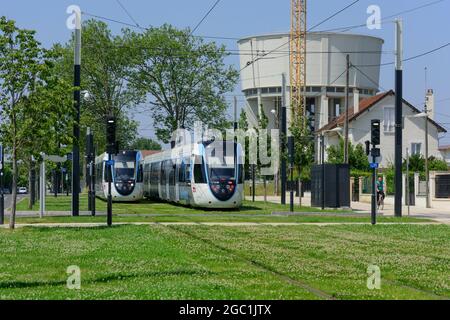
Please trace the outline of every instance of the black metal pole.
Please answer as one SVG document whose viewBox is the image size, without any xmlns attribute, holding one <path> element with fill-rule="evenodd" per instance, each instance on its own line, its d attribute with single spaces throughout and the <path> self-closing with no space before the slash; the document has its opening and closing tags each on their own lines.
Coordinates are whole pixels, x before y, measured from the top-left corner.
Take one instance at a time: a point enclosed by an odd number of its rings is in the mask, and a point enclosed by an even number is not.
<svg viewBox="0 0 450 320">
<path fill-rule="evenodd" d="M 94 157 L 92 160 L 91 165 L 92 163 L 91 168 L 92 172 L 91 173 L 91 180 L 90 178 L 92 192 L 91 215 L 94 216 L 96 215 L 96 193 L 95 189 L 96 181 L 95 159 L 95 149 L 93 143 L 92 146 L 92 150 Z"/>
<path fill-rule="evenodd" d="M 238 125 L 237 116 L 237 98 L 235 95 L 234 100 L 234 123 L 233 128 L 234 132 L 233 141 L 234 142 L 233 147 L 233 152 L 235 171 L 237 174 L 235 178 L 236 180 L 236 187 L 238 186 L 239 182 L 239 176 L 244 174 L 242 173 L 244 172 L 239 172 L 239 167 L 237 155 L 237 145 L 238 141 L 237 136 Z"/>
<path fill-rule="evenodd" d="M 86 180 L 86 184 L 88 187 L 88 211 L 92 211 L 92 186 L 91 182 L 92 176 L 92 159 L 93 155 L 92 150 L 92 135 L 90 131 L 90 128 L 87 129 L 86 142 L 86 157 L 87 169 Z"/>
<path fill-rule="evenodd" d="M 111 165 L 112 159 L 112 155 L 110 152 L 108 155 L 108 167 L 107 165 L 109 172 L 108 187 L 108 191 L 107 210 L 107 224 L 109 227 L 112 226 L 112 178 L 113 174 L 112 170 L 113 166 Z"/>
<path fill-rule="evenodd" d="M 395 98 L 395 154 L 395 217 L 402 217 L 402 164 L 403 160 L 402 153 L 402 144 L 403 138 L 402 129 L 403 113 L 402 109 L 403 99 L 403 81 L 402 58 L 402 52 L 403 48 L 402 43 L 402 22 L 398 20 L 396 21 L 397 41 L 396 45 L 397 55 L 395 78 L 396 95 Z"/>
<path fill-rule="evenodd" d="M 256 191 L 255 193 L 256 183 L 256 165 L 254 164 L 252 164 L 252 202 L 255 202 L 255 197 Z"/>
<path fill-rule="evenodd" d="M 36 177 L 35 164 L 33 160 L 32 159 L 30 166 L 31 164 L 30 173 L 30 187 L 31 185 L 30 194 L 30 201 L 32 206 L 34 206 L 36 198 L 36 191 L 35 187 L 36 187 L 35 183 Z"/>
<path fill-rule="evenodd" d="M 322 210 L 325 210 L 325 173 L 326 175 L 325 168 L 325 149 L 324 136 L 322 133 L 321 138 L 321 167 L 322 171 L 321 188 L 321 196 Z"/>
<path fill-rule="evenodd" d="M 281 204 L 286 206 L 286 187 L 287 173 L 286 152 L 286 148 L 287 126 L 287 119 L 286 100 L 285 96 L 286 88 L 286 79 L 283 73 L 282 82 L 282 89 L 283 93 L 282 95 L 283 99 L 281 109 L 281 144 L 280 148 L 281 154 L 281 168 L 280 172 L 281 176 Z"/>
<path fill-rule="evenodd" d="M 371 221 L 372 225 L 376 225 L 376 210 L 377 202 L 376 195 L 377 197 L 376 184 L 376 169 L 375 166 L 372 170 L 372 193 L 371 212 Z M 375 164 L 376 160 L 376 158 L 374 154 L 374 150 L 376 147 L 374 144 L 372 151 L 372 163 Z"/>
<path fill-rule="evenodd" d="M 288 139 L 289 152 L 290 156 L 290 175 L 291 179 L 290 198 L 290 211 L 294 213 L 294 166 L 295 158 L 294 141 L 294 137 L 291 135 Z M 299 196 L 301 197 L 301 193 Z"/>
<path fill-rule="evenodd" d="M 4 168 L 3 170 L 4 164 L 4 157 L 3 146 L 0 145 L 0 166 L 1 164 L 0 171 L 0 225 L 3 225 L 4 223 L 4 177 Z"/>
<path fill-rule="evenodd" d="M 73 138 L 72 163 L 72 216 L 79 216 L 79 203 L 80 181 L 80 152 L 79 148 L 80 130 L 79 124 L 80 122 L 80 116 L 81 94 L 80 90 L 81 80 L 81 21 L 76 21 L 77 27 L 75 30 L 75 47 L 74 82 L 75 91 L 74 89 L 75 112 L 75 119 L 73 129 Z M 77 19 L 81 19 L 77 14 Z"/>
</svg>

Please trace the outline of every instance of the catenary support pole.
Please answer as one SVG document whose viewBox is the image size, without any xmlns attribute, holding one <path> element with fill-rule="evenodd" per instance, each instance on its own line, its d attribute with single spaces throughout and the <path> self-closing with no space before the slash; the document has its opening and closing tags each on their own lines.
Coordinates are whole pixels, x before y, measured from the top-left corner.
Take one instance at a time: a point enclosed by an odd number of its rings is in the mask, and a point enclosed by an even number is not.
<svg viewBox="0 0 450 320">
<path fill-rule="evenodd" d="M 425 115 L 426 115 L 424 119 L 425 121 L 425 164 L 426 186 L 426 206 L 427 208 L 431 208 L 430 190 L 430 180 L 429 159 L 429 125 L 428 110 L 429 112 L 428 105 L 428 101 L 425 105 Z"/>
<path fill-rule="evenodd" d="M 349 80 L 350 74 L 349 76 L 350 68 L 350 55 L 347 54 L 346 59 L 346 78 L 345 99 L 345 115 L 344 134 L 345 138 L 344 143 L 344 164 L 349 164 Z"/>
<path fill-rule="evenodd" d="M 286 95 L 286 77 L 284 73 L 282 75 L 282 98 L 281 115 L 280 120 L 281 118 L 281 144 L 280 148 L 281 154 L 281 196 L 281 204 L 286 206 L 286 196 L 287 174 L 286 151 L 287 126 L 287 115 L 286 102 L 287 104 Z"/>
<path fill-rule="evenodd" d="M 395 202 L 394 209 L 396 217 L 402 217 L 402 164 L 403 160 L 402 153 L 403 136 L 402 129 L 403 113 L 402 109 L 403 101 L 403 62 L 402 64 L 403 56 L 403 24 L 401 20 L 396 20 L 396 53 L 397 57 L 396 60 L 395 83 L 396 90 L 395 105 Z"/>
<path fill-rule="evenodd" d="M 5 211 L 4 204 L 4 172 L 3 168 L 4 164 L 4 154 L 3 147 L 4 146 L 0 145 L 0 225 L 4 225 L 4 209 Z"/>
<path fill-rule="evenodd" d="M 406 198 L 408 210 L 408 216 L 410 216 L 411 197 L 410 184 L 410 170 L 409 172 L 410 160 L 409 150 L 407 147 L 406 152 Z"/>
<path fill-rule="evenodd" d="M 75 41 L 74 64 L 74 83 L 75 119 L 73 127 L 73 139 L 72 162 L 72 216 L 79 216 L 79 203 L 80 181 L 80 151 L 79 147 L 80 133 L 80 114 L 81 94 L 80 90 L 81 80 L 81 12 L 75 12 Z"/>
<path fill-rule="evenodd" d="M 288 141 L 289 150 L 290 162 L 290 180 L 291 185 L 290 190 L 290 211 L 294 213 L 294 169 L 295 155 L 294 142 L 294 138 L 293 136 L 289 136 Z"/>
<path fill-rule="evenodd" d="M 321 178 L 321 196 L 322 210 L 325 210 L 325 173 L 326 175 L 325 166 L 325 138 L 323 132 L 321 135 L 321 167 L 322 171 Z"/>
</svg>

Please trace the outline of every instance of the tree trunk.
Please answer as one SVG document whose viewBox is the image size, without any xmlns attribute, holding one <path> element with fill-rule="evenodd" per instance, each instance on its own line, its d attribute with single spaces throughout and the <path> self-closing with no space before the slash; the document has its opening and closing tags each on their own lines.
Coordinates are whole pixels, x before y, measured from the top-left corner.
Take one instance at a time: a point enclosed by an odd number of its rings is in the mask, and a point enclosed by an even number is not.
<svg viewBox="0 0 450 320">
<path fill-rule="evenodd" d="M 12 167 L 13 165 L 12 172 L 12 199 L 11 212 L 9 225 L 10 229 L 14 229 L 15 227 L 16 214 L 17 196 L 17 181 L 18 175 L 17 158 L 17 154 L 16 145 L 14 141 L 13 143 L 12 160 Z"/>
<path fill-rule="evenodd" d="M 29 194 L 28 205 L 28 209 L 31 210 L 32 210 L 34 203 L 34 188 L 33 169 L 34 171 L 33 164 L 34 166 L 32 158 L 30 157 L 29 171 L 28 188 Z"/>
</svg>

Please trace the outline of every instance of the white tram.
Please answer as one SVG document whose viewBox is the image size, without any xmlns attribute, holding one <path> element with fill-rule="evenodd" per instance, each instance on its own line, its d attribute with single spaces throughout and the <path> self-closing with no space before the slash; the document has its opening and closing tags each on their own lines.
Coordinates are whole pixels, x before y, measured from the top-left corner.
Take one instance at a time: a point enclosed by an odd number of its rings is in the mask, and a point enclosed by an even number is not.
<svg viewBox="0 0 450 320">
<path fill-rule="evenodd" d="M 180 146 L 164 152 L 146 157 L 143 161 L 143 167 L 144 197 L 152 199 L 167 201 L 195 207 L 223 209 L 229 209 L 238 208 L 242 205 L 244 188 L 243 181 L 242 146 L 231 141 L 211 141 L 196 144 Z"/>
</svg>

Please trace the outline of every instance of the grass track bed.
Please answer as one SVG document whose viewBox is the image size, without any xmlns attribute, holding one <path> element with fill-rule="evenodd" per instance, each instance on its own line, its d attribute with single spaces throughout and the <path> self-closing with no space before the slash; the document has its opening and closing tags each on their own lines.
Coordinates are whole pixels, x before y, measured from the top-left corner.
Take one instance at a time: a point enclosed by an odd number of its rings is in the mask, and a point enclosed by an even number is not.
<svg viewBox="0 0 450 320">
<path fill-rule="evenodd" d="M 0 258 L 0 298 L 45 299 L 291 299 L 321 299 L 316 290 L 336 299 L 423 299 L 450 298 L 450 227 L 441 225 L 423 226 L 410 225 L 368 226 L 268 226 L 248 227 L 158 226 L 122 226 L 109 229 L 105 228 L 64 229 L 26 228 L 14 231 L 0 230 L 0 240 L 4 249 Z M 366 288 L 367 275 L 366 271 L 369 264 L 377 264 L 382 270 L 382 291 L 371 291 Z M 65 285 L 67 278 L 66 267 L 77 264 L 82 270 L 82 291 L 69 291 Z"/>
</svg>

